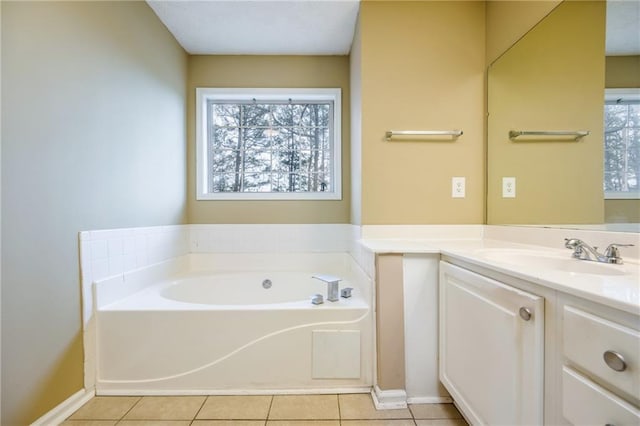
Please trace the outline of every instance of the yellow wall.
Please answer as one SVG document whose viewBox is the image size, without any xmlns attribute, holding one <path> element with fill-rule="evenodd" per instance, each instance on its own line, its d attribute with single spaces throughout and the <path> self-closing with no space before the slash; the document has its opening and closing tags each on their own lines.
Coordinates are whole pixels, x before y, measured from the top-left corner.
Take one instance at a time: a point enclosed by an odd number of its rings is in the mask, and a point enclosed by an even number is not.
<svg viewBox="0 0 640 426">
<path fill-rule="evenodd" d="M 528 1 L 526 0 L 520 1 L 488 0 L 486 4 L 486 63 L 489 64 L 494 61 L 514 44 L 559 4 L 563 0 Z"/>
<path fill-rule="evenodd" d="M 345 56 L 190 56 L 189 62 L 188 102 L 187 106 L 188 140 L 188 219 L 190 223 L 349 223 L 350 190 L 350 125 L 349 57 Z M 197 201 L 195 197 L 195 91 L 196 87 L 295 87 L 342 88 L 342 200 L 328 201 Z"/>
<path fill-rule="evenodd" d="M 361 224 L 483 223 L 484 175 L 484 158 L 483 141 L 484 133 L 483 100 L 485 59 L 485 22 L 483 2 L 431 2 L 378 1 L 362 3 L 360 8 L 362 135 L 362 201 Z M 455 142 L 388 142 L 384 141 L 385 131 L 392 130 L 439 130 L 462 129 L 465 134 Z M 466 176 L 466 199 L 451 198 L 451 178 L 455 176 Z"/>
<path fill-rule="evenodd" d="M 605 88 L 636 88 L 640 87 L 640 54 L 633 56 L 610 56 L 606 57 L 606 67 Z M 610 223 L 635 223 L 640 222 L 640 200 L 605 200 L 605 222 Z"/>
<path fill-rule="evenodd" d="M 512 223 L 545 224 L 568 223 L 603 223 L 604 207 L 602 187 L 604 60 L 605 2 L 564 2 L 489 68 L 488 82 L 488 224 Z M 511 142 L 507 133 L 512 130 L 588 130 L 592 133 L 579 142 Z M 516 198 L 502 198 L 502 180 L 504 176 L 516 176 Z"/>
<path fill-rule="evenodd" d="M 606 73 L 605 88 L 635 88 L 640 87 L 640 55 L 636 55 L 634 56 L 610 56 L 606 57 Z"/>
<path fill-rule="evenodd" d="M 187 55 L 145 2 L 2 2 L 2 360 L 2 426 L 28 425 L 83 387 L 83 350 L 78 255 L 78 234 L 80 230 L 175 224 L 185 221 L 186 192 L 185 111 Z"/>
</svg>

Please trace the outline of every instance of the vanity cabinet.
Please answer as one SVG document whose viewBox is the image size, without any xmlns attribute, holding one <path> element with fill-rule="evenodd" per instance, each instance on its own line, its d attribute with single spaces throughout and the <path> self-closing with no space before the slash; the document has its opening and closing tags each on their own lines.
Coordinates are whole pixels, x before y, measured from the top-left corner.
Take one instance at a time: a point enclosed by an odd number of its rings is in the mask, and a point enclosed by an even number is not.
<svg viewBox="0 0 640 426">
<path fill-rule="evenodd" d="M 447 257 L 440 264 L 439 297 L 439 373 L 441 380 L 467 419 L 474 425 L 594 425 L 605 426 L 640 425 L 640 314 L 621 310 L 469 263 Z"/>
<path fill-rule="evenodd" d="M 516 288 L 501 282 L 445 262 L 440 262 L 439 296 L 439 363 L 441 380 L 469 421 L 475 425 L 496 425 L 543 424 L 544 352 L 544 298 Z"/>
</svg>

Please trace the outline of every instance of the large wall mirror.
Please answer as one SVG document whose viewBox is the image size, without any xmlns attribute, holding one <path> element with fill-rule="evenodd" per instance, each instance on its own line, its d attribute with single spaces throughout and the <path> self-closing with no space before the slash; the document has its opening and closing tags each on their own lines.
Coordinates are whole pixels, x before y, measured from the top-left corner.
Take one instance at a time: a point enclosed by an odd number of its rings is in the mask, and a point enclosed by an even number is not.
<svg viewBox="0 0 640 426">
<path fill-rule="evenodd" d="M 605 88 L 640 88 L 640 28 L 638 24 L 640 9 L 638 1 L 564 1 L 491 65 L 488 71 L 487 222 L 491 224 L 517 224 L 555 226 L 600 225 L 617 222 L 602 228 L 638 232 L 640 219 L 640 199 L 605 199 L 604 185 L 604 120 Z M 635 174 L 639 174 L 638 143 L 626 150 L 630 162 L 636 161 Z M 633 137 L 640 138 L 640 124 L 632 117 L 630 121 L 635 128 L 628 131 Z M 618 32 L 625 47 L 615 42 Z"/>
</svg>

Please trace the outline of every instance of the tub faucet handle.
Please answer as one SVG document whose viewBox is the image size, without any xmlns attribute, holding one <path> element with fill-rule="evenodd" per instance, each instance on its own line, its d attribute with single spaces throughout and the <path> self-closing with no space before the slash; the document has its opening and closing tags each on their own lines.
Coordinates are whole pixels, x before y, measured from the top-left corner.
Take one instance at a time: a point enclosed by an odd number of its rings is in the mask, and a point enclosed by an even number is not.
<svg viewBox="0 0 640 426">
<path fill-rule="evenodd" d="M 323 304 L 324 303 L 323 296 L 322 294 L 315 294 L 311 299 L 311 303 L 315 305 Z"/>
<path fill-rule="evenodd" d="M 349 298 L 352 296 L 352 292 L 353 288 L 351 287 L 346 287 L 342 289 L 341 289 L 340 293 L 342 298 Z"/>
</svg>

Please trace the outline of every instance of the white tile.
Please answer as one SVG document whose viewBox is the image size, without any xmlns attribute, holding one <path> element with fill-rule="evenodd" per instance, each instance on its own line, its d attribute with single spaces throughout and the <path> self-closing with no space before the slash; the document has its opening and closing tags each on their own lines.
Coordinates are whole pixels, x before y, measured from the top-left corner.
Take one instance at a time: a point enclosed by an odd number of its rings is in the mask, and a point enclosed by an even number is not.
<svg viewBox="0 0 640 426">
<path fill-rule="evenodd" d="M 139 268 L 147 266 L 149 264 L 148 255 L 146 251 L 139 251 L 141 252 L 136 252 L 135 256 L 136 262 L 136 267 Z"/>
<path fill-rule="evenodd" d="M 108 251 L 109 257 L 118 256 L 122 256 L 123 252 L 123 242 L 122 238 L 112 238 L 108 240 Z"/>
<path fill-rule="evenodd" d="M 124 262 L 123 255 L 118 255 L 114 256 L 110 256 L 108 260 L 108 265 L 109 275 L 111 275 L 122 274 L 124 270 Z"/>
<path fill-rule="evenodd" d="M 109 276 L 109 263 L 107 258 L 103 258 L 105 259 L 92 260 L 91 264 L 91 268 L 92 278 L 95 281 Z"/>
<path fill-rule="evenodd" d="M 102 240 L 91 240 L 90 244 L 91 246 L 90 250 L 91 254 L 91 260 L 106 259 L 108 256 L 108 244 L 107 240 L 100 239 Z"/>
<path fill-rule="evenodd" d="M 134 246 L 135 252 L 139 252 L 146 251 L 147 247 L 146 234 L 136 234 L 134 238 Z"/>
<path fill-rule="evenodd" d="M 137 268 L 136 255 L 135 253 L 131 254 L 127 254 L 123 256 L 123 271 L 126 272 L 130 271 Z"/>
<path fill-rule="evenodd" d="M 136 249 L 135 242 L 135 238 L 132 234 L 131 236 L 127 236 L 123 241 L 123 254 L 127 255 L 130 254 L 135 253 Z"/>
</svg>

